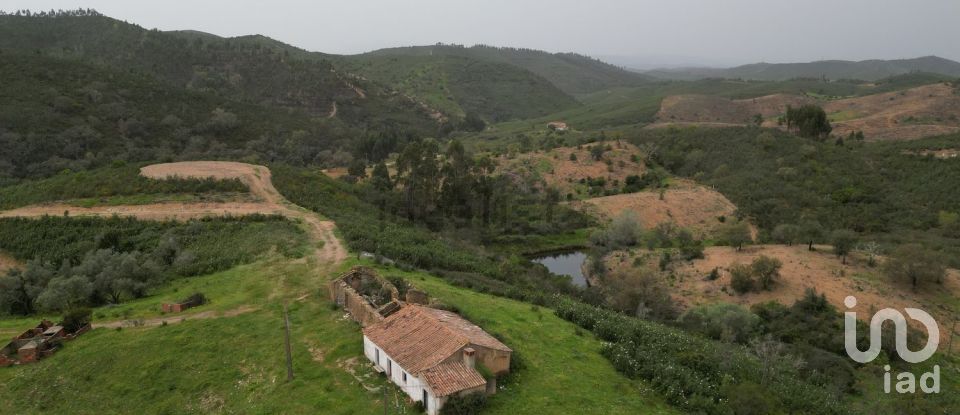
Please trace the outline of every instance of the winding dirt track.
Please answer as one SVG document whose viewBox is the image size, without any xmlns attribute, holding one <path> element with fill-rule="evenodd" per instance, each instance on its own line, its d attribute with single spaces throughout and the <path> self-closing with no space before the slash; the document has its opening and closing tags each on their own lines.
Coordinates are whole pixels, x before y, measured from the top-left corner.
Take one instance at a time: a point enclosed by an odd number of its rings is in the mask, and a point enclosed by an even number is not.
<svg viewBox="0 0 960 415">
<path fill-rule="evenodd" d="M 144 220 L 182 220 L 213 216 L 241 216 L 255 214 L 276 214 L 301 221 L 305 224 L 308 233 L 315 246 L 322 244 L 316 251 L 316 256 L 321 264 L 338 264 L 346 258 L 347 252 L 334 233 L 335 226 L 333 222 L 322 219 L 316 214 L 286 201 L 273 185 L 270 171 L 267 167 L 235 162 L 200 161 L 159 164 L 141 168 L 141 175 L 157 179 L 176 177 L 238 179 L 247 185 L 259 202 L 195 203 L 167 203 L 121 206 L 108 206 L 84 208 L 62 204 L 48 204 L 31 206 L 0 212 L 0 217 L 39 217 L 47 215 L 92 216 L 106 217 L 113 216 L 129 216 Z"/>
<path fill-rule="evenodd" d="M 323 244 L 316 251 L 317 258 L 323 263 L 339 264 L 347 257 L 347 251 L 334 234 L 335 225 L 332 221 L 322 220 L 317 214 L 289 202 L 277 191 L 272 182 L 272 175 L 268 167 L 236 162 L 206 161 L 158 164 L 141 168 L 141 174 L 147 177 L 161 179 L 172 177 L 210 177 L 222 179 L 239 179 L 249 187 L 252 194 L 261 199 L 262 209 L 268 212 L 278 214 L 303 221 L 307 226 L 308 233 L 314 242 Z M 240 211 L 232 214 L 245 214 L 241 208 Z"/>
</svg>

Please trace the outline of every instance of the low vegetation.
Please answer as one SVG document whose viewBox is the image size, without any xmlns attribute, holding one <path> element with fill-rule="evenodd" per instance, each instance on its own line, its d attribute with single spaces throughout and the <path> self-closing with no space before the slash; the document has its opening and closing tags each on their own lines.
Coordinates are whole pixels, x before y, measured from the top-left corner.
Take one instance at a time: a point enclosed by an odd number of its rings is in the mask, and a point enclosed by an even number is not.
<svg viewBox="0 0 960 415">
<path fill-rule="evenodd" d="M 109 201 L 126 204 L 137 201 L 146 202 L 165 197 L 180 195 L 195 197 L 206 195 L 213 197 L 221 195 L 237 195 L 249 193 L 247 187 L 237 179 L 227 180 L 176 178 L 160 180 L 150 179 L 139 175 L 139 166 L 119 162 L 109 167 L 76 172 L 64 171 L 47 179 L 28 181 L 15 185 L 0 187 L 3 197 L 0 201 L 0 210 L 53 201 L 73 200 L 78 203 Z"/>
<path fill-rule="evenodd" d="M 740 214 L 759 227 L 761 240 L 777 239 L 783 241 L 809 243 L 836 242 L 834 230 L 851 230 L 860 241 L 873 240 L 888 248 L 905 243 L 919 243 L 928 250 L 942 253 L 950 258 L 960 258 L 957 236 L 950 231 L 949 220 L 941 224 L 941 212 L 954 212 L 960 200 L 944 192 L 960 174 L 960 164 L 931 157 L 915 157 L 903 154 L 904 150 L 941 146 L 957 138 L 953 136 L 898 143 L 854 144 L 836 145 L 753 128 L 712 130 L 695 128 L 669 131 L 646 130 L 637 132 L 635 142 L 656 145 L 658 162 L 674 174 L 692 177 L 715 187 L 738 206 Z M 711 156 L 693 159 L 687 156 L 694 151 Z M 960 266 L 959 262 L 951 261 L 951 266 Z M 847 241 L 850 234 L 841 234 Z"/>
<path fill-rule="evenodd" d="M 144 297 L 154 288 L 173 278 L 206 274 L 251 262 L 273 249 L 289 256 L 299 256 L 305 239 L 295 224 L 278 217 L 252 216 L 234 219 L 210 219 L 187 222 L 142 222 L 131 219 L 114 218 L 110 219 L 47 217 L 36 219 L 0 219 L 0 249 L 28 261 L 23 270 L 13 269 L 0 278 L 0 313 L 29 314 L 39 311 L 57 311 L 106 304 L 117 304 L 122 301 Z"/>
</svg>

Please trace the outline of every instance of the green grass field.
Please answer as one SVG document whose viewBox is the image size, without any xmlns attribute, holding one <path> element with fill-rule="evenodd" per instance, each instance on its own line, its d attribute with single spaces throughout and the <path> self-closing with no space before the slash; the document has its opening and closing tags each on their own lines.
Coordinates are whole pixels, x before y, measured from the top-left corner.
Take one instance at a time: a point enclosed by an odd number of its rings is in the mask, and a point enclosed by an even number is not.
<svg viewBox="0 0 960 415">
<path fill-rule="evenodd" d="M 69 343 L 58 354 L 37 364 L 0 369 L 0 382 L 8 387 L 0 404 L 0 413 L 151 413 L 174 414 L 199 413 L 279 413 L 368 414 L 383 411 L 382 378 L 372 372 L 362 355 L 359 326 L 332 306 L 326 295 L 325 281 L 358 262 L 351 260 L 334 272 L 317 272 L 313 260 L 293 260 L 275 254 L 259 262 L 215 274 L 174 281 L 145 298 L 114 307 L 104 307 L 94 310 L 94 322 L 161 317 L 158 304 L 199 291 L 210 297 L 212 303 L 184 312 L 185 321 L 165 326 L 94 330 Z M 525 366 L 492 398 L 485 414 L 547 414 L 577 408 L 578 413 L 619 414 L 677 414 L 642 382 L 625 379 L 599 353 L 601 343 L 590 334 L 555 316 L 551 310 L 458 288 L 428 274 L 381 267 L 383 275 L 401 275 L 443 302 L 459 307 L 465 315 L 489 331 L 503 337 Z M 283 353 L 282 302 L 289 302 L 296 380 L 287 384 Z M 0 333 L 15 333 L 35 324 L 39 317 L 0 319 Z M 256 311 L 215 319 L 190 319 L 190 315 L 207 311 L 229 311 L 242 306 L 252 307 Z M 400 399 L 400 391 L 390 386 L 387 393 L 389 413 L 416 413 Z"/>
<path fill-rule="evenodd" d="M 575 407 L 574 413 L 623 414 L 670 414 L 679 412 L 669 406 L 642 382 L 630 380 L 619 374 L 609 362 L 600 355 L 601 342 L 590 333 L 556 316 L 552 310 L 525 303 L 479 293 L 452 286 L 440 279 L 421 272 L 407 272 L 380 267 L 381 274 L 401 276 L 436 299 L 459 308 L 464 316 L 494 335 L 500 336 L 522 361 L 523 369 L 515 376 L 492 398 L 484 414 L 543 414 L 568 413 Z"/>
<path fill-rule="evenodd" d="M 160 314 L 156 304 L 170 296 L 200 289 L 211 297 L 212 304 L 190 311 L 197 312 L 207 309 L 229 309 L 239 304 L 253 305 L 256 311 L 233 317 L 203 320 L 187 320 L 182 323 L 150 328 L 97 329 L 67 344 L 61 352 L 39 363 L 0 370 L 0 382 L 6 386 L 5 397 L 0 403 L 0 413 L 152 413 L 175 414 L 200 413 L 247 413 L 360 414 L 371 413 L 382 406 L 377 393 L 366 392 L 348 372 L 337 365 L 362 354 L 358 326 L 330 308 L 325 298 L 319 299 L 321 280 L 307 263 L 285 260 L 280 257 L 225 272 L 186 280 L 148 298 L 122 306 L 134 310 L 133 316 L 151 317 Z M 282 299 L 289 299 L 296 379 L 288 384 L 285 379 L 281 309 Z M 95 311 L 107 320 L 113 319 L 111 309 L 102 308 Z M 300 292 L 311 295 L 301 301 L 292 300 Z M 378 385 L 378 379 L 371 377 L 367 384 Z M 31 325 L 34 319 L 16 319 Z"/>
</svg>

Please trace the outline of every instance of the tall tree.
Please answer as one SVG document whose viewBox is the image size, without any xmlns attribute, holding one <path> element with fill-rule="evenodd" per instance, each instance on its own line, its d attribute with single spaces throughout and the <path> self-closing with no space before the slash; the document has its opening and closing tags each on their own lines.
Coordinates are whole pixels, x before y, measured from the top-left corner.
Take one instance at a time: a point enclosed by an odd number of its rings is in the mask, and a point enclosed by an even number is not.
<svg viewBox="0 0 960 415">
<path fill-rule="evenodd" d="M 459 140 L 453 140 L 449 143 L 446 153 L 446 161 L 442 169 L 443 179 L 440 198 L 443 209 L 449 214 L 453 216 L 468 219 L 472 218 L 472 209 L 473 189 L 475 182 L 471 172 L 473 164 Z"/>
<path fill-rule="evenodd" d="M 425 218 L 432 213 L 436 208 L 437 197 L 440 180 L 440 171 L 438 159 L 439 147 L 436 141 L 428 139 L 409 143 L 401 154 L 397 161 L 398 175 L 404 186 L 404 195 L 408 219 L 416 221 Z"/>
<path fill-rule="evenodd" d="M 371 175 L 370 184 L 376 189 L 381 192 L 387 192 L 393 190 L 393 183 L 390 177 L 388 168 L 384 162 L 381 161 L 375 165 Z"/>
<path fill-rule="evenodd" d="M 720 239 L 730 246 L 735 247 L 738 251 L 742 250 L 743 244 L 753 241 L 749 226 L 746 222 L 738 221 L 738 222 L 726 224 L 719 231 L 719 235 Z"/>
<path fill-rule="evenodd" d="M 799 228 L 799 238 L 802 240 L 807 242 L 809 251 L 814 251 L 814 243 L 822 239 L 824 232 L 822 225 L 818 221 L 812 220 L 807 220 L 802 222 Z"/>
</svg>

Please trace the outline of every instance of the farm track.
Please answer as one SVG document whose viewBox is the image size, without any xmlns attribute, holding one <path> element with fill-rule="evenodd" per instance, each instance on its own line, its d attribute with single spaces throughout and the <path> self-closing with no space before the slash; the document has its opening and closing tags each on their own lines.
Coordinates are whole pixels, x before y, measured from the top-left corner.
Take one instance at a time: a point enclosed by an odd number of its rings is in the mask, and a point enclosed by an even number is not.
<svg viewBox="0 0 960 415">
<path fill-rule="evenodd" d="M 260 202 L 192 203 L 164 203 L 137 205 L 106 206 L 85 208 L 56 203 L 24 207 L 0 212 L 0 218 L 20 217 L 33 218 L 45 216 L 57 216 L 66 214 L 72 217 L 133 217 L 143 220 L 186 220 L 205 217 L 238 216 L 257 214 L 270 214 L 281 215 L 301 222 L 311 241 L 311 246 L 315 247 L 314 256 L 317 261 L 318 271 L 322 272 L 342 262 L 347 256 L 347 251 L 335 235 L 335 223 L 322 218 L 317 214 L 286 201 L 273 185 L 270 171 L 267 167 L 233 162 L 212 162 L 203 161 L 161 164 L 148 166 L 141 169 L 142 176 L 158 179 L 184 177 L 230 179 L 240 179 Z M 230 317 L 255 311 L 258 309 L 249 305 L 223 312 L 207 311 L 192 314 L 153 318 L 142 320 L 121 320 L 95 323 L 94 328 L 143 327 L 154 327 L 166 324 L 175 324 L 185 321 Z M 14 262 L 0 256 L 0 267 L 13 266 Z M 283 285 L 282 275 L 277 284 Z"/>
<path fill-rule="evenodd" d="M 77 217 L 109 217 L 113 216 L 134 217 L 143 220 L 185 220 L 206 217 L 233 216 L 243 216 L 255 214 L 275 214 L 301 221 L 316 249 L 315 256 L 320 265 L 337 265 L 347 257 L 346 250 L 334 234 L 335 224 L 320 217 L 315 213 L 286 201 L 273 185 L 270 171 L 267 167 L 235 162 L 200 161 L 159 164 L 141 168 L 141 175 L 157 179 L 176 177 L 231 179 L 238 179 L 248 186 L 251 192 L 260 202 L 186 203 L 164 203 L 136 205 L 105 206 L 85 208 L 56 203 L 24 207 L 0 212 L 0 218 L 56 216 L 65 215 Z"/>
</svg>

